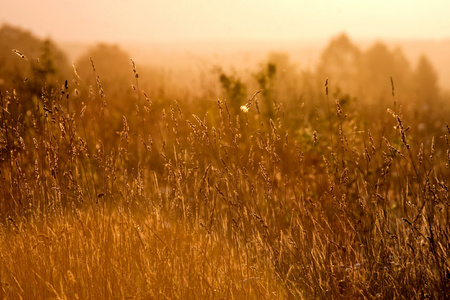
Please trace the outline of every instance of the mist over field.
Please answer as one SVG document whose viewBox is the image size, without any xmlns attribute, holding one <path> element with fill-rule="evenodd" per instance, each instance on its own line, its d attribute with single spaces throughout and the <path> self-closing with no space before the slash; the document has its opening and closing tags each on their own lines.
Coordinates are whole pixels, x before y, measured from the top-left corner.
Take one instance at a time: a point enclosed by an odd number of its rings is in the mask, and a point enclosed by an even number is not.
<svg viewBox="0 0 450 300">
<path fill-rule="evenodd" d="M 128 52 L 131 56 L 142 64 L 167 69 L 198 69 L 199 65 L 223 65 L 237 69 L 250 69 L 265 59 L 268 53 L 277 52 L 286 54 L 299 69 L 314 69 L 319 62 L 322 52 L 331 39 L 345 32 L 341 32 L 326 39 L 308 39 L 292 41 L 269 41 L 259 40 L 181 42 L 165 43 L 117 43 L 120 47 Z M 382 42 L 391 49 L 399 48 L 413 68 L 418 62 L 419 58 L 423 55 L 427 57 L 438 75 L 438 85 L 446 90 L 450 90 L 450 60 L 447 54 L 450 50 L 450 40 L 437 40 L 379 39 L 355 39 L 348 35 L 355 45 L 364 51 L 378 41 Z M 96 43 L 60 42 L 56 41 L 59 46 L 67 55 L 69 61 L 74 61 Z"/>
<path fill-rule="evenodd" d="M 134 0 L 90 1 L 2 1 L 0 19 L 0 299 L 447 299 L 450 288 L 449 196 L 450 176 L 450 36 L 447 4 L 439 1 L 346 1 L 154 1 Z"/>
</svg>

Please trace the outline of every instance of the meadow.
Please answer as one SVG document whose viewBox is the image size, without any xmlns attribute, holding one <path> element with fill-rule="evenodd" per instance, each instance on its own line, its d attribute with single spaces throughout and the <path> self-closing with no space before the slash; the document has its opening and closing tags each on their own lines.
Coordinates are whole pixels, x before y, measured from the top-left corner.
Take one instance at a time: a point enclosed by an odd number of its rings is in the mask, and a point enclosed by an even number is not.
<svg viewBox="0 0 450 300">
<path fill-rule="evenodd" d="M 32 90 L 1 84 L 0 141 L 0 299 L 406 299 L 447 299 L 450 290 L 449 227 L 450 144 L 449 96 L 437 86 L 426 60 L 417 73 L 405 71 L 398 53 L 384 48 L 389 67 L 400 61 L 401 70 L 382 69 L 381 44 L 362 56 L 341 36 L 324 53 L 321 65 L 315 71 L 297 70 L 285 55 L 275 54 L 247 73 L 216 67 L 208 73 L 186 79 L 185 84 L 169 80 L 129 59 L 116 66 L 109 57 L 104 64 L 91 53 L 76 63 L 66 77 L 57 78 L 57 73 L 31 66 L 29 80 L 20 79 L 19 86 L 32 83 L 39 87 Z M 26 66 L 35 64 L 36 59 L 17 47 L 8 59 Z M 372 68 L 358 67 L 373 58 Z M 359 62 L 348 60 L 348 52 Z"/>
</svg>

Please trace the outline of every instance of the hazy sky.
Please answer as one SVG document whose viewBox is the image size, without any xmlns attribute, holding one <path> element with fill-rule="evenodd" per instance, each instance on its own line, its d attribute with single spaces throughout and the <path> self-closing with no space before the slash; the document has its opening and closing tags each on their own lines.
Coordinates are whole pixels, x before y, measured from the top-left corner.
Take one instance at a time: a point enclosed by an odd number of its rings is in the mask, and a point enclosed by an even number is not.
<svg viewBox="0 0 450 300">
<path fill-rule="evenodd" d="M 353 38 L 385 39 L 400 38 L 439 39 L 450 38 L 450 0 L 343 0 L 337 1 L 315 0 L 81 0 L 0 0 L 0 24 L 5 23 L 16 25 L 33 31 L 36 35 L 66 41 L 84 41 L 139 42 L 219 40 L 262 39 L 296 40 L 307 39 L 327 39 L 344 31 Z"/>
</svg>

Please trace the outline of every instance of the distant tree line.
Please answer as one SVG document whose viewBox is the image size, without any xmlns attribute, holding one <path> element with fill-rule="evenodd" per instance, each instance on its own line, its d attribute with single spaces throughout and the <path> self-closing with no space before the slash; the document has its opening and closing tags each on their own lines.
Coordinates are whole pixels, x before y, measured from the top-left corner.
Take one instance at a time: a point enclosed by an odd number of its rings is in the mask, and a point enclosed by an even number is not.
<svg viewBox="0 0 450 300">
<path fill-rule="evenodd" d="M 380 108 L 397 103 L 414 104 L 414 109 L 424 112 L 439 113 L 442 98 L 436 71 L 425 56 L 421 56 L 414 68 L 400 49 L 390 49 L 381 42 L 376 42 L 366 50 L 362 50 L 352 42 L 347 35 L 341 34 L 331 40 L 322 53 L 318 64 L 314 70 L 302 70 L 289 60 L 289 56 L 283 53 L 271 53 L 250 76 L 215 68 L 211 77 L 215 78 L 216 92 L 215 96 L 226 100 L 230 110 L 235 115 L 240 114 L 240 109 L 256 91 L 260 90 L 258 108 L 265 119 L 274 119 L 281 113 L 293 122 L 286 122 L 295 126 L 324 112 L 324 85 L 326 78 L 330 101 L 340 99 L 342 105 L 367 105 Z M 56 93 L 64 94 L 69 85 L 74 101 L 70 98 L 67 104 L 79 111 L 89 101 L 100 108 L 103 104 L 97 99 L 100 91 L 107 96 L 106 116 L 121 126 L 122 115 L 135 111 L 140 112 L 158 103 L 151 100 L 168 98 L 168 90 L 175 91 L 180 82 L 158 87 L 157 80 L 165 80 L 156 76 L 138 76 L 136 66 L 132 65 L 129 54 L 115 45 L 99 44 L 90 49 L 72 65 L 62 51 L 49 39 L 39 39 L 31 33 L 5 24 L 0 30 L 0 90 L 2 94 L 15 92 L 24 111 L 42 106 L 42 95 Z M 181 101 L 185 101 L 189 94 L 200 102 L 210 98 L 205 88 L 198 88 L 190 86 L 183 91 Z M 149 70 L 142 68 L 139 72 L 150 74 Z M 144 107 L 136 107 L 145 98 Z M 199 106 L 206 109 L 209 104 Z"/>
</svg>

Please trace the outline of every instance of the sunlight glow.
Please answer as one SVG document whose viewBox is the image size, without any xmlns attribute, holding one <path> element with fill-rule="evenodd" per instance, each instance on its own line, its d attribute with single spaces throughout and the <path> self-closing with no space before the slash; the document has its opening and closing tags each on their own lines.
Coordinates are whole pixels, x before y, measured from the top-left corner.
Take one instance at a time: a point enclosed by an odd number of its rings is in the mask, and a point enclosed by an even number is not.
<svg viewBox="0 0 450 300">
<path fill-rule="evenodd" d="M 297 1 L 289 0 L 274 1 L 270 0 L 259 1 L 253 0 L 244 1 L 236 0 L 219 1 L 185 0 L 177 1 L 173 0 L 163 1 L 128 0 L 92 1 L 85 0 L 73 1 L 44 0 L 38 1 L 17 0 L 13 1 L 2 1 L 0 13 L 0 23 L 18 25 L 44 36 L 49 36 L 59 40 L 94 41 L 133 41 L 137 42 L 160 41 L 181 41 L 259 39 L 274 40 L 325 39 L 343 31 L 352 36 L 360 38 L 401 38 L 442 39 L 450 37 L 450 19 L 448 15 L 450 8 L 450 2 L 437 0 L 429 1 L 418 0 L 412 1 L 366 1 L 346 0 L 342 1 L 308 0 Z"/>
</svg>

